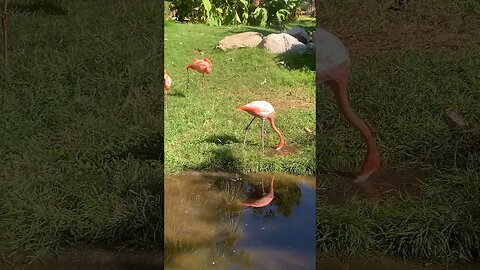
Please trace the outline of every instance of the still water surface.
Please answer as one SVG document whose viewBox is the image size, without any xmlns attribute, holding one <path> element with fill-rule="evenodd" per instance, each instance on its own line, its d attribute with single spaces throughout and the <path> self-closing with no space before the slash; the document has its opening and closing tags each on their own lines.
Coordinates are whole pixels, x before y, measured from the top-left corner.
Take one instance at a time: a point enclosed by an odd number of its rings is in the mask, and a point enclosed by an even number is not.
<svg viewBox="0 0 480 270">
<path fill-rule="evenodd" d="M 206 269 L 225 269 L 229 270 L 252 269 L 278 270 L 287 269 L 315 269 L 315 176 L 304 176 L 257 174 L 240 175 L 219 173 L 202 174 L 201 173 L 165 177 L 165 269 L 171 270 Z M 258 208 L 239 206 L 239 202 L 260 198 L 270 191 L 270 183 L 274 176 L 274 199 L 266 206 Z"/>
</svg>

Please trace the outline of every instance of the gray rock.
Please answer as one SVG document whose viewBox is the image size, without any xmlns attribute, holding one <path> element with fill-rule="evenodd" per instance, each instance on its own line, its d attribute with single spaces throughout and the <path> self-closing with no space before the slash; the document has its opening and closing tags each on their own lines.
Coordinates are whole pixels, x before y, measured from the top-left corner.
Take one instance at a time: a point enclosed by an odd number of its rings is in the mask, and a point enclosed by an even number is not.
<svg viewBox="0 0 480 270">
<path fill-rule="evenodd" d="M 223 50 L 234 49 L 249 47 L 256 47 L 262 42 L 263 38 L 262 34 L 261 34 L 257 32 L 244 32 L 242 33 L 236 34 L 228 36 L 222 39 L 217 46 L 219 48 Z"/>
<path fill-rule="evenodd" d="M 309 38 L 309 36 L 307 32 L 302 28 L 298 27 L 295 27 L 288 30 L 287 33 L 288 34 L 294 37 L 301 42 L 305 44 L 308 42 Z"/>
<path fill-rule="evenodd" d="M 306 45 L 299 41 L 294 37 L 290 35 L 285 33 L 280 34 L 271 34 L 265 37 L 259 46 L 266 49 L 271 53 L 286 53 L 284 52 L 298 53 L 300 54 L 306 52 Z"/>
<path fill-rule="evenodd" d="M 306 49 L 307 50 L 315 50 L 316 48 L 316 44 L 313 42 L 309 42 L 308 44 L 307 42 Z"/>
</svg>

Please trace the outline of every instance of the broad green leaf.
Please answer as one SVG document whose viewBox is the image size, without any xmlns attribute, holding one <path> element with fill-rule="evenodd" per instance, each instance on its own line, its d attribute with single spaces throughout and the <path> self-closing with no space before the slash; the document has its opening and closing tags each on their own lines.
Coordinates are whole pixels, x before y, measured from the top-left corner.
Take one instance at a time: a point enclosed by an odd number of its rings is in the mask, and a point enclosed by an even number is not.
<svg viewBox="0 0 480 270">
<path fill-rule="evenodd" d="M 248 12 L 248 1 L 246 0 L 241 0 L 239 1 L 243 4 L 243 8 L 244 12 L 246 9 Z"/>
<path fill-rule="evenodd" d="M 235 10 L 235 18 L 238 23 L 242 23 L 242 22 L 237 12 Z"/>
<path fill-rule="evenodd" d="M 212 8 L 211 3 L 209 0 L 202 0 L 203 6 L 204 4 L 205 9 L 207 12 L 208 13 L 210 12 L 211 8 Z"/>
</svg>

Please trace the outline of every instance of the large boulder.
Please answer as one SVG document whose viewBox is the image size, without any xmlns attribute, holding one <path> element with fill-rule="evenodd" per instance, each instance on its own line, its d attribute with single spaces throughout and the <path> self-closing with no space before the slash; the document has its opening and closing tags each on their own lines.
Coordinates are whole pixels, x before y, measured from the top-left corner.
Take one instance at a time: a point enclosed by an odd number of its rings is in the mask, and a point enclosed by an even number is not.
<svg viewBox="0 0 480 270">
<path fill-rule="evenodd" d="M 288 30 L 287 33 L 288 34 L 294 37 L 301 42 L 305 44 L 308 42 L 309 38 L 309 34 L 302 28 L 298 27 L 295 27 Z"/>
<path fill-rule="evenodd" d="M 290 35 L 285 33 L 279 34 L 271 34 L 265 37 L 260 45 L 260 47 L 267 49 L 271 53 L 286 53 L 284 52 L 298 53 L 300 54 L 306 52 L 305 44 L 299 41 L 294 37 Z"/>
<path fill-rule="evenodd" d="M 262 42 L 263 38 L 262 34 L 261 34 L 257 32 L 244 32 L 242 33 L 236 34 L 228 36 L 222 39 L 217 46 L 219 48 L 223 50 L 234 49 L 249 47 L 256 47 Z"/>
</svg>

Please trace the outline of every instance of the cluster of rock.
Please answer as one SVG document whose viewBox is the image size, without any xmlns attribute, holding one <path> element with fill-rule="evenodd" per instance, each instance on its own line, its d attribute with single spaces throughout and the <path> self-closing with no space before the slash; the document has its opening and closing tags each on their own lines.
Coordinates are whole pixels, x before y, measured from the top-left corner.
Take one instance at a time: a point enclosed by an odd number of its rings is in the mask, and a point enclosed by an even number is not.
<svg viewBox="0 0 480 270">
<path fill-rule="evenodd" d="M 302 54 L 309 50 L 315 50 L 315 32 L 310 36 L 303 28 L 297 27 L 289 29 L 286 33 L 270 34 L 264 37 L 261 33 L 255 32 L 245 32 L 228 36 L 221 40 L 216 47 L 225 50 L 252 47 L 264 48 L 271 53 L 284 53 L 288 52 Z"/>
</svg>

